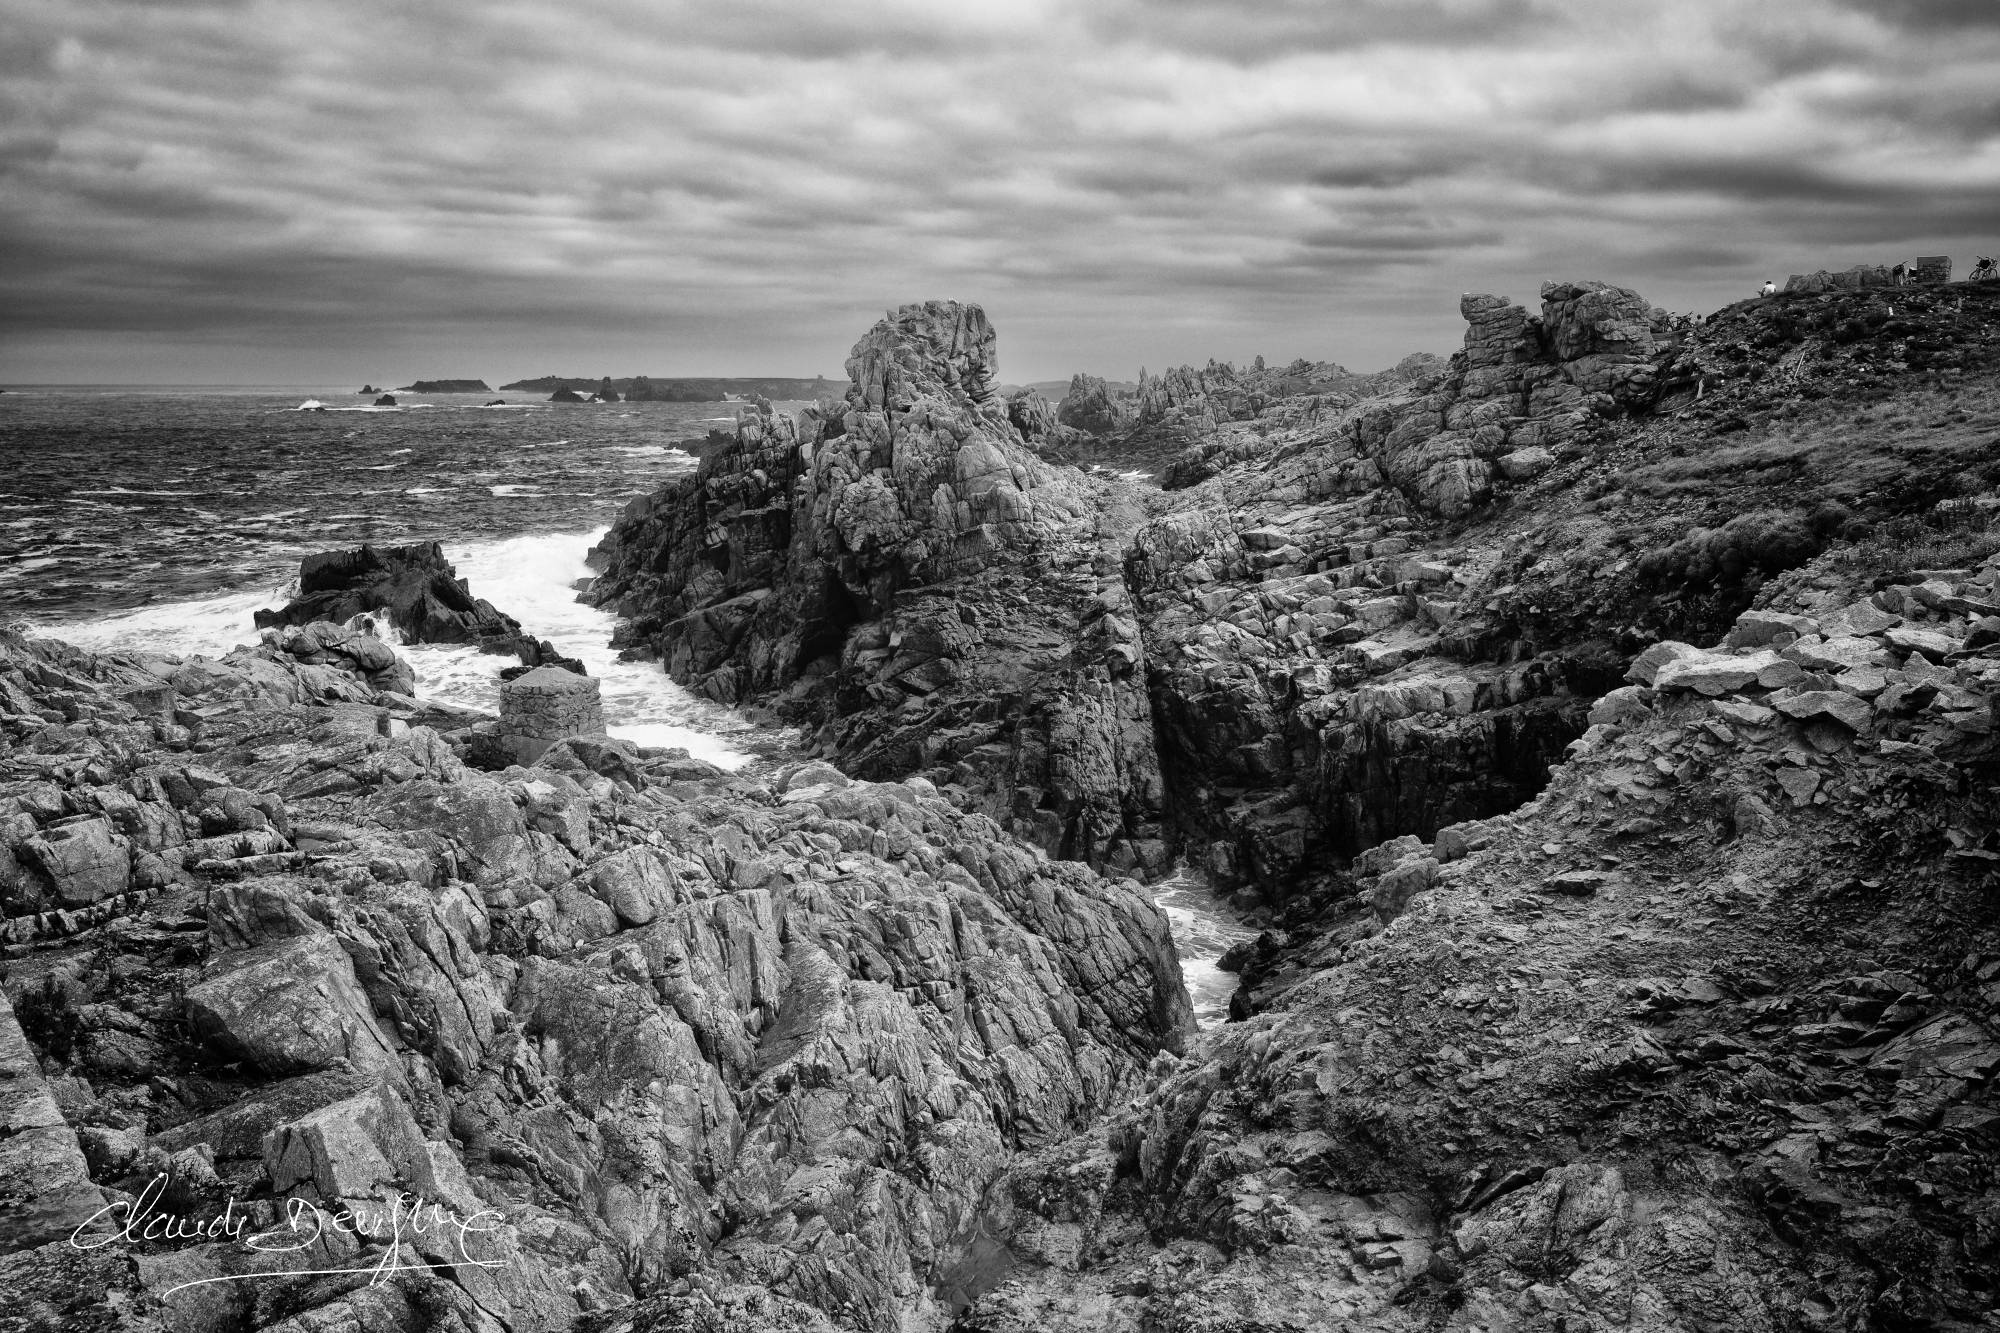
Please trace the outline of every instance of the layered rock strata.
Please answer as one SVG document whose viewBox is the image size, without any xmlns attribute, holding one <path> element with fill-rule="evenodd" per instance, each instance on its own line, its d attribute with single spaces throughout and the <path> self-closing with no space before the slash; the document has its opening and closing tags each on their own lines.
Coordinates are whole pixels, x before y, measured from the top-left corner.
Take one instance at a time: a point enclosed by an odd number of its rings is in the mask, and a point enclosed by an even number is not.
<svg viewBox="0 0 2000 1333">
<path fill-rule="evenodd" d="M 1214 875 L 1281 898 L 1291 882 L 1385 839 L 1511 808 L 1536 792 L 1565 745 L 1582 730 L 1589 700 L 1615 683 L 1619 661 L 1589 644 L 1555 654 L 1461 613 L 1478 562 L 1435 548 L 1502 487 L 1536 478 L 1604 418 L 1651 402 L 1666 319 L 1631 292 L 1599 283 L 1548 284 L 1540 317 L 1494 296 L 1465 296 L 1466 346 L 1439 370 L 1359 404 L 1314 397 L 1287 400 L 1191 449 L 1177 475 L 1210 478 L 1162 499 L 1126 554 L 1151 653 L 1161 749 L 1183 831 Z"/>
</svg>

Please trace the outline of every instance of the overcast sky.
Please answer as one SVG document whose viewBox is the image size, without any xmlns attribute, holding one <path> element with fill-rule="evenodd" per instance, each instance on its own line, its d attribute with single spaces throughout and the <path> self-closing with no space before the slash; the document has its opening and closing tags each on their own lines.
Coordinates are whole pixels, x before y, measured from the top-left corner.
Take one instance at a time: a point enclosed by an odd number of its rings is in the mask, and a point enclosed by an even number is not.
<svg viewBox="0 0 2000 1333">
<path fill-rule="evenodd" d="M 846 349 L 888 305 L 936 296 L 982 302 L 999 328 L 1002 377 L 1015 382 L 1218 358 L 1331 358 L 1361 371 L 1459 344 L 1458 293 L 1489 290 L 1531 303 L 1545 278 L 1605 278 L 1673 309 L 1712 309 L 1790 272 L 1936 254 L 2000 253 L 2000 3 L 1990 0 L 902 0 L 892 3 L 628 0 L 0 0 L 0 381 L 401 382 L 416 376 L 839 374 Z"/>
</svg>

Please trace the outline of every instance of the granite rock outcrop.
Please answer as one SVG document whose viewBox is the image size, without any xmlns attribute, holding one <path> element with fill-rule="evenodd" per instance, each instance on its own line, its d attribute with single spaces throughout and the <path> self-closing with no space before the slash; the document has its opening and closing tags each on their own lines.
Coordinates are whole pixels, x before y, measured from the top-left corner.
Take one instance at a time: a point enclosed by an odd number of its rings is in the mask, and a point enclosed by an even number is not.
<svg viewBox="0 0 2000 1333">
<path fill-rule="evenodd" d="M 1018 1267 L 960 1321 L 980 1333 L 1189 1327 L 1843 1329 L 1976 1327 L 2000 1280 L 1988 1219 L 2000 1066 L 2000 925 L 1984 902 L 1993 881 L 1995 808 L 1981 785 L 1993 771 L 2000 660 L 1973 636 L 2000 576 L 2000 558 L 1859 598 L 1833 578 L 1779 597 L 1792 611 L 1746 613 L 1728 645 L 1656 644 L 1601 704 L 1544 793 L 1512 813 L 1377 847 L 1354 863 L 1378 910 L 1346 928 L 1297 939 L 1268 979 L 1268 1007 L 1093 1133 L 1018 1162 L 1009 1176 Z"/>
<path fill-rule="evenodd" d="M 376 691 L 350 662 L 306 663 L 272 643 L 218 660 L 100 656 L 0 632 L 0 884 L 9 914 L 0 1037 L 10 1166 L 0 1282 L 34 1327 L 190 1327 L 562 1329 L 642 1300 L 706 1320 L 727 1317 L 745 1290 L 824 1326 L 886 1330 L 940 1325 L 983 1247 L 987 1193 L 1009 1155 L 1072 1133 L 1135 1088 L 1155 1055 L 1182 1049 L 1190 1015 L 1163 917 L 1133 887 L 1036 853 L 938 797 L 928 784 L 858 782 L 821 763 L 738 779 L 675 752 L 569 735 L 524 767 L 468 768 L 407 696 Z M 429 1226 L 321 1228 L 308 1264 L 276 1251 L 296 1218 L 386 1217 L 399 1198 L 429 1210 Z M 265 1244 L 204 1222 L 239 1217 Z"/>
<path fill-rule="evenodd" d="M 857 777 L 929 776 L 1052 854 L 1119 869 L 1163 864 L 1161 785 L 1153 749 L 1144 647 L 1118 564 L 1121 539 L 1142 517 L 1129 493 L 1042 460 L 995 391 L 995 333 L 979 307 L 930 301 L 891 312 L 852 348 L 847 395 L 790 417 L 761 411 L 744 416 L 734 445 L 704 457 L 696 473 L 630 505 L 598 553 L 603 572 L 590 595 L 628 620 L 621 643 L 657 656 L 674 677 L 722 702 L 761 702 L 812 728 L 820 748 Z"/>
<path fill-rule="evenodd" d="M 527 635 L 517 620 L 472 594 L 435 542 L 395 546 L 373 546 L 315 554 L 301 561 L 297 595 L 282 608 L 256 611 L 255 623 L 260 629 L 298 627 L 320 636 L 332 632 L 328 627 L 352 624 L 374 635 L 374 616 L 385 616 L 407 643 L 473 644 L 485 651 L 518 656 L 523 671 L 546 665 L 583 673 L 582 662 L 563 656 L 550 642 Z"/>
<path fill-rule="evenodd" d="M 1182 507 L 1174 494 L 1135 545 L 1142 613 L 1157 672 L 1206 666 L 1207 710 L 1254 743 L 1268 773 L 1300 739 L 1278 707 L 1317 630 L 1330 648 L 1417 649 L 1384 673 L 1330 690 L 1313 711 L 1393 719 L 1363 750 L 1394 757 L 1413 720 L 1478 705 L 1459 673 L 1563 665 L 1570 739 L 1525 802 L 1431 828 L 1420 812 L 1396 813 L 1345 862 L 1317 852 L 1263 935 L 1223 960 L 1242 975 L 1235 1025 L 1102 1128 L 1017 1162 L 1010 1175 L 1012 1270 L 959 1320 L 970 1331 L 1321 1327 L 1362 1330 L 1978 1328 L 2000 1287 L 1989 1217 L 2000 1050 L 2000 925 L 1989 905 L 2000 846 L 1995 805 L 2000 477 L 1984 447 L 1994 426 L 1995 302 L 1981 293 L 1790 296 L 1725 310 L 1653 347 L 1649 378 L 1614 345 L 1586 373 L 1628 394 L 1548 445 L 1549 463 L 1453 518 L 1423 507 L 1421 492 L 1373 487 L 1406 587 L 1379 607 L 1277 600 L 1334 550 L 1311 541 L 1342 505 L 1310 491 L 1354 438 L 1337 422 L 1292 432 L 1276 421 L 1204 490 L 1232 502 Z M 1333 813 L 1298 784 L 1234 824 L 1242 832 Z M 1273 492 L 1286 506 L 1241 513 L 1235 498 Z M 1163 727 L 1169 781 L 1187 769 Z M 1233 799 L 1257 790 L 1244 761 Z M 1269 868 L 1243 881 L 1271 895 Z"/>
</svg>

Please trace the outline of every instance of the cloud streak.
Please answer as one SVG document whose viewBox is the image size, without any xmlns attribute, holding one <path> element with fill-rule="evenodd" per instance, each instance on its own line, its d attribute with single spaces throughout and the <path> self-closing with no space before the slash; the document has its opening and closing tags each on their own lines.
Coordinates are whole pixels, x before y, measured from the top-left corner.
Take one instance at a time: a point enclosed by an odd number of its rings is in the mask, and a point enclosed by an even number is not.
<svg viewBox="0 0 2000 1333">
<path fill-rule="evenodd" d="M 12 33 L 0 56 L 0 378 L 388 379 L 473 363 L 480 373 L 834 373 L 848 344 L 884 306 L 940 294 L 985 302 L 1002 332 L 1003 371 L 1020 379 L 1220 356 L 1333 357 L 1363 370 L 1457 341 L 1456 293 L 1471 288 L 1528 297 L 1545 277 L 1606 277 L 1678 309 L 1713 307 L 1794 270 L 2000 247 L 2000 34 L 1988 3 L 1807 0 L 1781 7 L 1698 0 L 1667 7 L 1616 0 L 1027 0 L 950 8 L 916 0 L 851 7 L 755 0 L 723 6 L 590 0 L 564 5 L 0 0 Z"/>
</svg>

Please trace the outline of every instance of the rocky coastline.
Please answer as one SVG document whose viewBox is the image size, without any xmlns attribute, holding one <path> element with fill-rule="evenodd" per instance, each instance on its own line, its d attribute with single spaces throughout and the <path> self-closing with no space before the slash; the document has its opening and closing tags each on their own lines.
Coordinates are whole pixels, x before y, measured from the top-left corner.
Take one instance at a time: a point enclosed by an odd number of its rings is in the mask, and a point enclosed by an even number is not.
<svg viewBox="0 0 2000 1333">
<path fill-rule="evenodd" d="M 591 599 L 623 616 L 620 644 L 703 695 L 799 726 L 813 754 L 737 774 L 605 737 L 595 688 L 418 546 L 316 556 L 259 643 L 218 660 L 97 655 L 0 631 L 1 1277 L 20 1328 L 471 1330 L 1434 1331 L 1976 1330 L 2000 1304 L 2000 529 L 2000 284 L 1814 286 L 1685 321 L 1610 283 L 1561 281 L 1529 306 L 1467 294 L 1463 348 L 1363 377 L 1327 363 L 1179 368 L 1122 394 L 1080 375 L 1063 401 L 999 389 L 996 333 L 979 307 L 940 300 L 895 309 L 853 346 L 845 391 L 790 417 L 756 404 L 690 475 L 629 504 L 596 553 Z M 1196 1035 L 1166 922 L 1139 882 L 1194 863 L 1263 931 L 1234 954 L 1236 1022 Z M 430 707 L 366 615 L 523 656 L 495 718 Z M 306 1264 L 187 1229 L 233 1209 L 256 1225 L 409 1195 L 483 1223 L 475 1233 L 326 1230 Z M 89 1234 L 142 1208 L 186 1223 L 173 1237 Z"/>
</svg>

